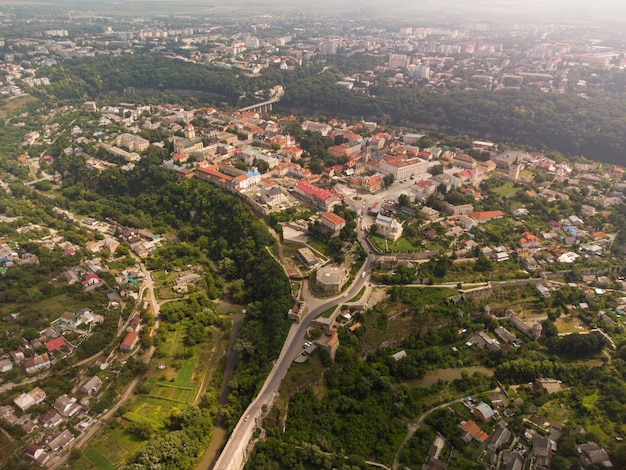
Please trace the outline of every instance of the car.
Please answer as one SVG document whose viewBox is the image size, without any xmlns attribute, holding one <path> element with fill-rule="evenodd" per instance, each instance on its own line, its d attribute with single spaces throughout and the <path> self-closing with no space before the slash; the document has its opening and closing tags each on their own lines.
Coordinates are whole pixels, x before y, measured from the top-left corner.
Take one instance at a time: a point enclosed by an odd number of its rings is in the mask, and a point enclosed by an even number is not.
<svg viewBox="0 0 626 470">
<path fill-rule="evenodd" d="M 249 414 L 246 414 L 245 418 L 244 416 L 244 422 L 247 422 L 249 419 Z"/>
<path fill-rule="evenodd" d="M 364 270 L 361 275 L 361 278 L 364 278 L 366 276 L 366 272 Z"/>
<path fill-rule="evenodd" d="M 309 341 L 305 341 L 303 345 L 303 348 L 307 348 L 311 346 L 311 342 Z"/>
</svg>

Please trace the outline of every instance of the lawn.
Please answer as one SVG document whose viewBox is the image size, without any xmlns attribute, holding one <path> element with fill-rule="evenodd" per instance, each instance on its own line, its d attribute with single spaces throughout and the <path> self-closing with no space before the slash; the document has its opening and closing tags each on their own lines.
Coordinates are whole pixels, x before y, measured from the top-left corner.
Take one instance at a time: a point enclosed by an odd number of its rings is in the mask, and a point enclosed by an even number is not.
<svg viewBox="0 0 626 470">
<path fill-rule="evenodd" d="M 122 465 L 138 451 L 146 442 L 135 435 L 125 432 L 124 427 L 117 427 L 102 435 L 93 441 L 93 445 L 86 447 L 84 456 L 96 467 L 105 470 L 112 468 L 118 468 Z M 76 469 L 85 469 L 84 465 L 80 465 L 80 460 Z M 87 449 L 93 449 L 88 454 Z"/>
<path fill-rule="evenodd" d="M 575 333 L 580 333 L 588 331 L 588 327 L 583 324 L 579 318 L 570 316 L 561 316 L 554 322 L 560 335 Z"/>
<path fill-rule="evenodd" d="M 116 467 L 104 456 L 93 447 L 89 446 L 83 452 L 84 457 L 87 459 L 97 467 L 104 470 L 115 470 Z"/>
<path fill-rule="evenodd" d="M 184 387 L 187 386 L 194 386 L 192 379 L 194 371 L 198 361 L 196 358 L 191 358 L 184 361 L 182 365 L 178 371 L 176 378 L 174 382 L 175 385 Z"/>
<path fill-rule="evenodd" d="M 495 194 L 501 197 L 506 197 L 516 193 L 517 192 L 521 190 L 521 188 L 516 188 L 514 187 L 512 182 L 507 182 L 504 184 L 494 189 Z"/>
<path fill-rule="evenodd" d="M 11 114 L 15 111 L 20 109 L 31 103 L 38 101 L 36 98 L 31 95 L 26 94 L 21 96 L 12 98 L 8 100 L 0 106 L 0 117 L 4 118 Z"/>
<path fill-rule="evenodd" d="M 384 253 L 406 253 L 422 251 L 422 247 L 414 245 L 411 241 L 403 237 L 400 238 L 394 242 L 390 241 L 379 235 L 371 235 L 367 238 L 377 251 Z"/>
<path fill-rule="evenodd" d="M 348 300 L 348 302 L 355 302 L 361 299 L 365 291 L 366 287 L 364 285 L 360 290 L 355 296 Z"/>
</svg>

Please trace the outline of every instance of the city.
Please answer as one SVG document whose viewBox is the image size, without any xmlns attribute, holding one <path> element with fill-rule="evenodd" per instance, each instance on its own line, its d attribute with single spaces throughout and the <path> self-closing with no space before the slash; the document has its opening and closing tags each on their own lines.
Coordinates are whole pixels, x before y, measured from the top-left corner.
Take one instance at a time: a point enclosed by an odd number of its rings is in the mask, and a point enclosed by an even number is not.
<svg viewBox="0 0 626 470">
<path fill-rule="evenodd" d="M 248 468 L 591 468 L 625 465 L 623 411 L 626 214 L 622 143 L 625 42 L 615 31 L 590 26 L 502 24 L 489 22 L 404 26 L 365 17 L 259 16 L 235 18 L 109 16 L 69 13 L 29 17 L 6 8 L 0 18 L 2 61 L 0 117 L 3 127 L 0 166 L 0 305 L 6 339 L 0 356 L 1 465 L 10 468 Z"/>
</svg>

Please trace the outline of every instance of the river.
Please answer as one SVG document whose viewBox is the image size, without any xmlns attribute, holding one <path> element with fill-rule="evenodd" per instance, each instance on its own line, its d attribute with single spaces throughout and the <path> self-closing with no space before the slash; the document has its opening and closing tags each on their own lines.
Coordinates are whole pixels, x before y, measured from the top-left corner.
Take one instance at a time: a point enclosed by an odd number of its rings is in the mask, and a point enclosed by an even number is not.
<svg viewBox="0 0 626 470">
<path fill-rule="evenodd" d="M 420 387 L 424 388 L 436 384 L 439 380 L 450 381 L 461 378 L 464 370 L 471 375 L 475 372 L 479 372 L 489 376 L 493 376 L 493 369 L 482 366 L 466 366 L 468 367 L 448 368 L 432 370 L 427 370 L 423 378 L 410 380 L 406 382 L 410 387 Z"/>
</svg>

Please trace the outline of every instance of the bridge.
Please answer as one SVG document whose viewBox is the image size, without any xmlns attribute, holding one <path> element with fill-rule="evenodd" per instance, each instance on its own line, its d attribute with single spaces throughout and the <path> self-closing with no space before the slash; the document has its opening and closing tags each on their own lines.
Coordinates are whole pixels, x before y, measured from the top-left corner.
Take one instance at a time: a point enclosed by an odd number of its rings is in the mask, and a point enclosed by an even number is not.
<svg viewBox="0 0 626 470">
<path fill-rule="evenodd" d="M 259 103 L 245 107 L 239 109 L 240 112 L 245 112 L 249 111 L 262 113 L 262 114 L 270 112 L 273 108 L 273 105 L 279 101 L 281 97 L 276 97 L 269 100 Z"/>
</svg>

